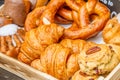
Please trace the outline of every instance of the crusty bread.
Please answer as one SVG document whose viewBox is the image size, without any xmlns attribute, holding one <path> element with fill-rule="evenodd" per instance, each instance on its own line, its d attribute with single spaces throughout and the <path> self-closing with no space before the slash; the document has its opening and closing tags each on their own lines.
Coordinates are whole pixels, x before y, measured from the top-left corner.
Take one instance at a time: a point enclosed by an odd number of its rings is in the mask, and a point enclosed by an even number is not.
<svg viewBox="0 0 120 80">
<path fill-rule="evenodd" d="M 23 26 L 26 18 L 27 13 L 29 12 L 30 6 L 30 2 L 27 0 L 5 0 L 4 3 L 4 7 L 3 14 L 10 16 L 13 20 L 13 24 L 14 23 L 18 25 Z"/>
</svg>

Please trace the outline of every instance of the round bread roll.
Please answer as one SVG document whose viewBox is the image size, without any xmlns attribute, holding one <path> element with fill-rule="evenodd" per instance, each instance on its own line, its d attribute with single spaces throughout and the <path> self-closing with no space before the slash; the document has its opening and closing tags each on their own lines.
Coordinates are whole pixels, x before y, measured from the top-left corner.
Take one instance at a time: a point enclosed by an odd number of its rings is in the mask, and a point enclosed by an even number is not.
<svg viewBox="0 0 120 80">
<path fill-rule="evenodd" d="M 83 50 L 81 52 L 78 57 L 79 67 L 80 65 L 80 70 L 81 72 L 86 74 L 89 75 L 97 75 L 106 74 L 113 70 L 116 65 L 117 67 L 118 62 L 119 64 L 120 58 L 120 47 L 112 44 L 98 44 L 91 42 L 87 42 L 89 43 L 85 45 Z"/>
</svg>

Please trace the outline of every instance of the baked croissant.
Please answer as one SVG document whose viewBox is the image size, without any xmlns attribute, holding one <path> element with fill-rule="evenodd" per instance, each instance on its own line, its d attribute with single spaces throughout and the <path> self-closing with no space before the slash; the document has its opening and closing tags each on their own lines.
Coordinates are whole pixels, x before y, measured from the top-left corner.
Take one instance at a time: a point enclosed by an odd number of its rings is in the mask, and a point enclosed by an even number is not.
<svg viewBox="0 0 120 80">
<path fill-rule="evenodd" d="M 59 43 L 63 46 L 71 49 L 73 53 L 78 54 L 79 54 L 81 50 L 82 50 L 84 46 L 87 42 L 84 40 L 78 39 L 74 40 L 70 39 L 64 39 Z"/>
<path fill-rule="evenodd" d="M 51 25 L 47 24 L 49 25 L 40 25 L 38 28 L 30 30 L 31 31 L 26 32 L 25 39 L 25 40 L 22 45 L 21 48 L 20 52 L 21 51 L 18 56 L 18 60 L 22 61 L 23 62 L 28 64 L 35 59 L 39 58 L 41 54 L 45 49 L 48 45 L 55 43 L 57 43 L 62 35 L 63 35 L 63 32 L 64 28 L 60 26 L 59 26 L 56 24 L 49 24 Z"/>
<path fill-rule="evenodd" d="M 70 48 L 66 48 L 64 47 L 60 44 L 53 44 L 49 46 L 45 49 L 45 52 L 41 53 L 40 59 L 34 60 L 31 64 L 31 66 L 39 70 L 49 74 L 61 80 L 69 80 L 72 75 L 78 70 L 79 70 L 79 66 L 77 60 L 77 55 L 79 54 L 73 54 Z"/>
<path fill-rule="evenodd" d="M 78 54 L 79 54 L 83 47 L 86 43 L 86 41 L 78 39 L 79 40 L 63 39 L 60 43 L 54 44 L 48 46 L 43 53 L 41 53 L 40 59 L 38 59 L 34 60 L 31 64 L 31 66 L 39 70 L 47 73 L 61 80 L 68 80 L 79 68 L 78 62 L 77 59 Z"/>
</svg>

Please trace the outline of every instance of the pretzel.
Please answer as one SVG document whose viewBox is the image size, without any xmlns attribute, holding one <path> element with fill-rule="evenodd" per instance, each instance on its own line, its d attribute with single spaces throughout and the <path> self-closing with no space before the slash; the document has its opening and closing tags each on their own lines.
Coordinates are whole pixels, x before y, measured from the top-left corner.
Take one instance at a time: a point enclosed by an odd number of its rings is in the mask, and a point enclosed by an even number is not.
<svg viewBox="0 0 120 80">
<path fill-rule="evenodd" d="M 39 7 L 34 9 L 33 11 L 28 14 L 26 19 L 25 22 L 25 30 L 28 31 L 38 26 L 39 25 L 39 21 L 40 17 L 45 9 L 46 7 L 44 5 L 43 7 Z"/>
<path fill-rule="evenodd" d="M 49 0 L 37 0 L 36 3 L 35 8 L 43 6 L 48 3 Z"/>
<path fill-rule="evenodd" d="M 46 10 L 46 6 L 39 7 L 34 9 L 33 11 L 28 14 L 26 20 L 25 20 L 25 30 L 28 31 L 39 26 L 39 21 L 40 21 L 41 17 L 42 14 L 44 14 L 47 15 L 49 12 L 46 14 L 47 11 L 46 12 L 44 12 Z M 72 23 L 72 21 L 71 20 L 68 20 L 58 15 L 55 15 L 55 21 L 56 21 L 56 23 L 65 23 L 66 25 L 67 23 Z M 61 12 L 64 12 L 61 10 Z M 44 12 L 44 13 L 43 13 Z"/>
<path fill-rule="evenodd" d="M 44 24 L 43 19 L 45 18 L 51 23 L 55 22 L 54 21 L 54 18 L 57 11 L 60 7 L 64 4 L 65 0 L 49 0 L 51 1 L 47 4 L 46 9 L 43 13 L 40 19 L 39 24 L 41 24 L 39 25 Z M 54 8 L 51 7 L 55 6 L 54 7 Z"/>
<path fill-rule="evenodd" d="M 74 30 L 74 26 L 71 30 L 71 28 L 69 28 L 64 31 L 64 35 L 63 38 L 68 38 L 75 39 L 79 38 L 83 39 L 87 39 L 95 35 L 100 31 L 101 31 L 109 18 L 110 14 L 110 12 L 107 7 L 98 1 L 96 0 L 88 0 L 88 2 L 87 2 L 80 8 L 78 13 L 80 14 L 78 14 L 79 20 L 78 18 L 79 22 L 79 25 L 77 23 L 76 26 L 79 26 L 76 30 L 76 27 Z M 94 19 L 96 20 L 90 21 L 89 16 L 93 15 L 95 14 L 97 18 Z M 74 25 L 73 23 L 72 27 Z"/>
</svg>

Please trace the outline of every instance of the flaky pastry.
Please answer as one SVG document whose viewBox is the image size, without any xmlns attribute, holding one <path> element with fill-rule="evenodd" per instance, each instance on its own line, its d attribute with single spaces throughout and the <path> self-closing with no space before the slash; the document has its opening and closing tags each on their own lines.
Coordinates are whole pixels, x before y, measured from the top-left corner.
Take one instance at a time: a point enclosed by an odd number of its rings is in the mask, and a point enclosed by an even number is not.
<svg viewBox="0 0 120 80">
<path fill-rule="evenodd" d="M 117 17 L 116 15 L 115 17 L 109 20 L 106 25 L 105 28 L 104 27 L 102 34 L 103 32 L 102 36 L 103 34 L 103 38 L 106 43 L 108 43 L 120 45 L 120 30 L 119 32 L 120 27 L 120 23 L 118 18 Z M 120 14 L 118 15 L 119 17 L 120 15 Z"/>
<path fill-rule="evenodd" d="M 18 58 L 19 60 L 29 64 L 30 63 L 35 59 L 39 58 L 41 54 L 45 49 L 48 45 L 55 43 L 57 43 L 62 35 L 63 35 L 64 28 L 60 26 L 53 23 L 54 24 L 42 25 L 41 25 L 37 28 L 31 30 L 27 32 L 26 31 L 25 40 L 23 43 L 21 47 L 21 51 L 19 55 L 18 54 Z M 27 58 L 31 60 L 24 61 L 26 60 L 26 59 Z M 25 55 L 20 55 L 23 54 Z M 24 58 L 25 58 L 25 59 L 21 59 Z M 25 57 L 22 57 L 23 56 Z"/>
<path fill-rule="evenodd" d="M 72 53 L 71 49 L 64 47 L 60 44 L 51 44 L 53 45 L 49 45 L 45 50 L 45 52 L 41 53 L 40 59 L 38 59 L 32 62 L 31 65 L 33 67 L 39 70 L 49 74 L 61 80 L 69 80 L 76 71 L 79 70 L 79 66 L 77 60 L 77 58 L 78 54 L 76 54 Z"/>
</svg>

